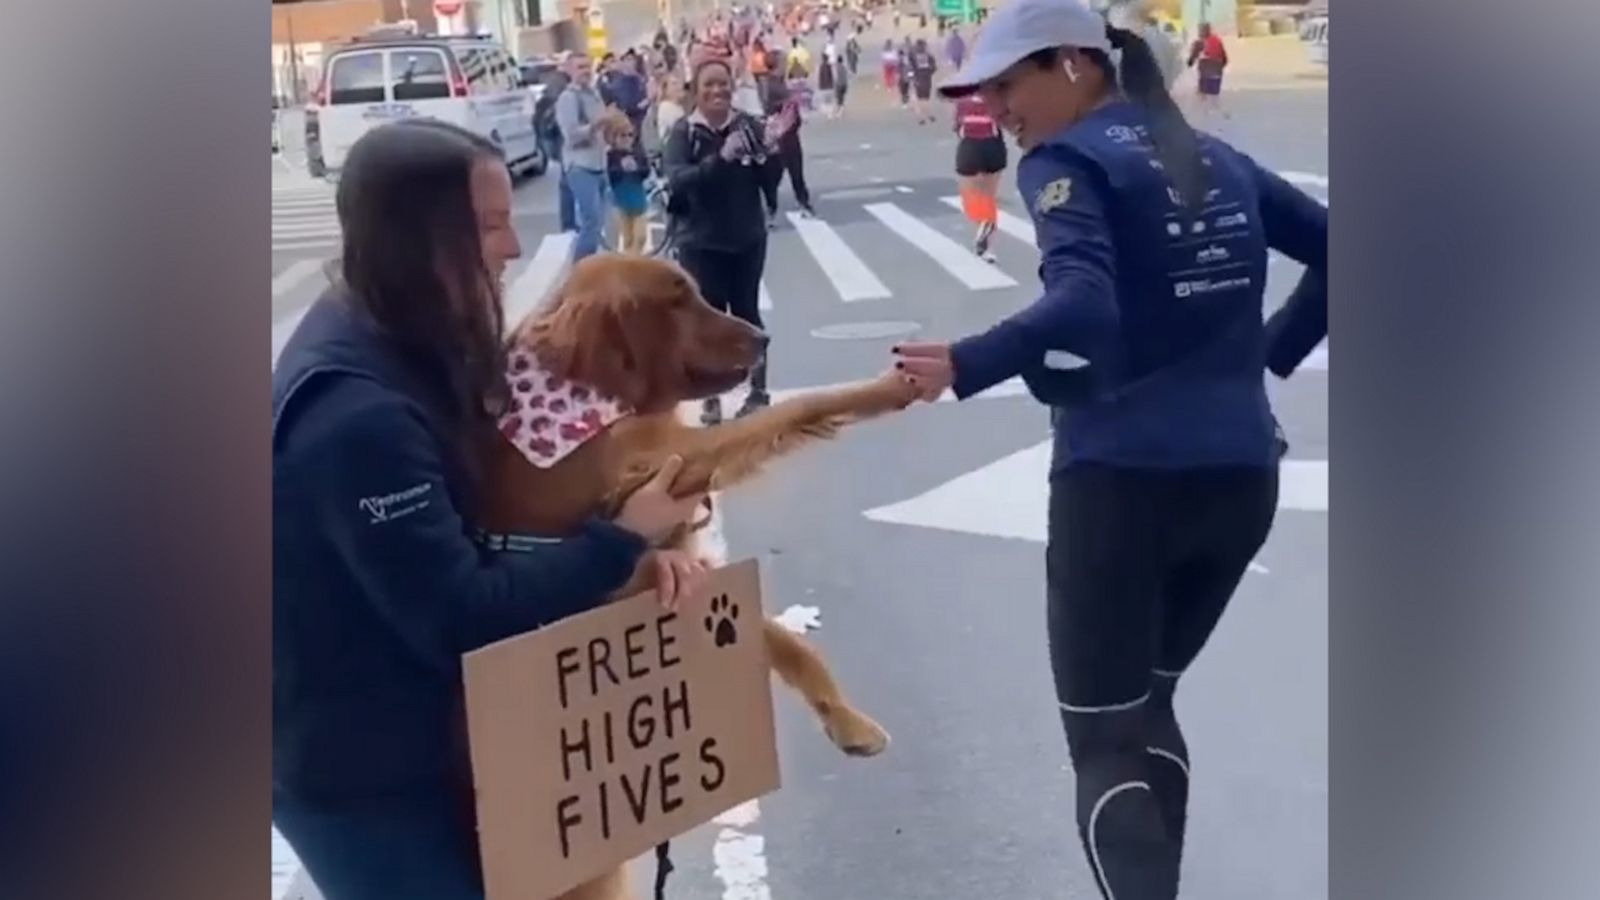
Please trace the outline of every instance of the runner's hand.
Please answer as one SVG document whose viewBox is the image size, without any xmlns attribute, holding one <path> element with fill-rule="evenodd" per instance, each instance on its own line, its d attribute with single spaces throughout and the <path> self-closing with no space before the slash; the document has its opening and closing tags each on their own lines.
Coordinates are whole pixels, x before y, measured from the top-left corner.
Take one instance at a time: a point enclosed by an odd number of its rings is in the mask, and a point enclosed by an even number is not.
<svg viewBox="0 0 1600 900">
<path fill-rule="evenodd" d="M 955 375 L 949 345 L 936 342 L 912 342 L 898 345 L 892 349 L 897 358 L 895 368 L 910 377 L 921 390 L 921 399 L 931 402 L 936 400 L 951 387 Z"/>
</svg>

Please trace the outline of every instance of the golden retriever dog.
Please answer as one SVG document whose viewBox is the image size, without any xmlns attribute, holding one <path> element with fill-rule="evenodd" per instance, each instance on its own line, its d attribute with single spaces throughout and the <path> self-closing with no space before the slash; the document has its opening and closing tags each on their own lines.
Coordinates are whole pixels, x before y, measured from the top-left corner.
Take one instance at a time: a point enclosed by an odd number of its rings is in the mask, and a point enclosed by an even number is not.
<svg viewBox="0 0 1600 900">
<path fill-rule="evenodd" d="M 847 387 L 808 392 L 722 424 L 698 428 L 679 420 L 678 405 L 724 393 L 742 383 L 764 352 L 768 337 L 755 327 L 710 307 L 689 275 L 673 263 L 653 258 L 600 254 L 578 262 L 554 298 L 512 329 L 508 348 L 510 399 L 501 421 L 501 437 L 487 448 L 487 493 L 481 526 L 493 534 L 568 535 L 589 516 L 614 514 L 631 492 L 650 479 L 670 455 L 684 460 L 671 490 L 678 496 L 729 488 L 753 478 L 770 462 L 816 440 L 830 438 L 844 425 L 906 408 L 915 398 L 915 389 L 892 373 Z M 886 749 L 890 736 L 874 720 L 851 705 L 815 648 L 779 623 L 768 620 L 763 632 L 774 671 L 807 702 L 831 742 L 851 756 L 872 756 Z M 625 865 L 562 895 L 558 900 L 628 900 L 631 893 Z M 653 588 L 654 567 L 643 564 L 614 600 Z M 697 529 L 707 518 L 679 530 L 661 545 L 693 550 Z"/>
</svg>

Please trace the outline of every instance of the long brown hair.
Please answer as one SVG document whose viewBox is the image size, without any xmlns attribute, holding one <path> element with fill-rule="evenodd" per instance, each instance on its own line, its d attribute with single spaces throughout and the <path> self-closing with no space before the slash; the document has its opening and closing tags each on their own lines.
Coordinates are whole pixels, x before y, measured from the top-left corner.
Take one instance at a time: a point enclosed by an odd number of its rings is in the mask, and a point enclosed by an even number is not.
<svg viewBox="0 0 1600 900">
<path fill-rule="evenodd" d="M 485 160 L 504 160 L 498 146 L 464 129 L 436 120 L 417 119 L 384 125 L 369 131 L 350 148 L 335 199 L 343 235 L 343 256 L 338 266 L 352 303 L 391 341 L 404 359 L 442 392 L 446 416 L 455 423 L 460 439 L 477 439 L 505 396 L 501 285 L 484 264 L 470 182 L 474 167 Z"/>
</svg>

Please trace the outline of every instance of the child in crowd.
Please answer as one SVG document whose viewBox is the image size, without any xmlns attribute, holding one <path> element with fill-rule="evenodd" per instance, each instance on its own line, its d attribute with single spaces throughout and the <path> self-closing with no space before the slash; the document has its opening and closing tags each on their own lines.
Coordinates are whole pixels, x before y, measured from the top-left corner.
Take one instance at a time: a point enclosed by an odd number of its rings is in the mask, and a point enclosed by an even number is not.
<svg viewBox="0 0 1600 900">
<path fill-rule="evenodd" d="M 617 116 L 609 119 L 604 132 L 608 143 L 607 166 L 611 197 L 615 213 L 614 219 L 618 237 L 616 248 L 621 253 L 644 253 L 648 236 L 646 180 L 650 171 L 633 124 L 625 117 Z"/>
</svg>

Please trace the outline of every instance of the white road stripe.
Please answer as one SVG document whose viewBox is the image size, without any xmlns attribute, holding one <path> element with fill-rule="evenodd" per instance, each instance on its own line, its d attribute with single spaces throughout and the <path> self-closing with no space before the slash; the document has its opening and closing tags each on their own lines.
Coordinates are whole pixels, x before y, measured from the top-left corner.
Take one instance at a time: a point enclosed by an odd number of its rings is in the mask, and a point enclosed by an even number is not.
<svg viewBox="0 0 1600 900">
<path fill-rule="evenodd" d="M 289 241 L 283 242 L 274 242 L 271 247 L 273 252 L 304 249 L 312 249 L 334 247 L 339 247 L 342 242 L 335 237 L 330 239 L 320 240 Z"/>
<path fill-rule="evenodd" d="M 508 328 L 515 326 L 544 299 L 569 266 L 576 235 L 572 232 L 559 232 L 544 236 L 533 258 L 507 290 L 505 298 L 505 321 Z"/>
<path fill-rule="evenodd" d="M 330 204 L 318 204 L 314 205 L 274 206 L 272 210 L 274 219 L 287 218 L 301 218 L 318 217 L 337 220 L 337 210 Z"/>
<path fill-rule="evenodd" d="M 1291 183 L 1318 187 L 1326 189 L 1330 186 L 1328 176 L 1295 171 L 1282 171 L 1277 173 L 1282 178 Z"/>
<path fill-rule="evenodd" d="M 767 311 L 773 309 L 773 301 L 767 283 L 763 277 L 759 284 L 759 290 L 758 309 L 762 311 Z"/>
<path fill-rule="evenodd" d="M 771 894 L 767 884 L 768 868 L 764 853 L 764 838 L 753 829 L 761 816 L 758 800 L 753 799 L 721 813 L 712 821 L 720 827 L 713 846 L 714 874 L 722 886 L 722 900 L 771 900 Z M 722 527 L 722 494 L 718 491 L 712 495 L 713 509 L 711 521 L 701 533 L 701 551 L 717 565 L 727 564 L 729 555 Z M 680 416 L 692 424 L 698 415 L 698 404 L 683 404 L 679 409 Z"/>
<path fill-rule="evenodd" d="M 272 280 L 272 296 L 277 297 L 281 296 L 301 283 L 309 276 L 320 271 L 324 261 L 315 259 L 301 259 L 292 263 Z"/>
<path fill-rule="evenodd" d="M 998 211 L 996 226 L 998 230 L 1031 246 L 1037 246 L 1035 229 L 1031 221 L 1002 209 Z M 947 196 L 942 198 L 942 202 L 951 207 L 958 210 L 962 209 L 961 199 L 957 196 Z"/>
<path fill-rule="evenodd" d="M 842 301 L 849 302 L 876 299 L 886 299 L 892 296 L 890 291 L 849 247 L 832 227 L 820 219 L 808 218 L 792 212 L 787 216 L 810 253 L 822 269 Z"/>
<path fill-rule="evenodd" d="M 337 210 L 335 201 L 331 198 L 314 199 L 310 198 L 298 199 L 284 199 L 274 198 L 272 205 L 273 211 L 308 210 L 315 210 L 332 212 Z"/>
<path fill-rule="evenodd" d="M 273 237 L 294 238 L 300 238 L 316 236 L 326 236 L 331 237 L 343 234 L 337 222 L 316 222 L 285 224 L 279 224 L 274 222 L 271 229 Z"/>
<path fill-rule="evenodd" d="M 935 262 L 971 290 L 989 290 L 1016 286 L 1017 282 L 999 268 L 978 257 L 968 248 L 909 214 L 893 203 L 875 203 L 864 206 L 866 210 L 891 230 L 926 254 Z"/>
</svg>

